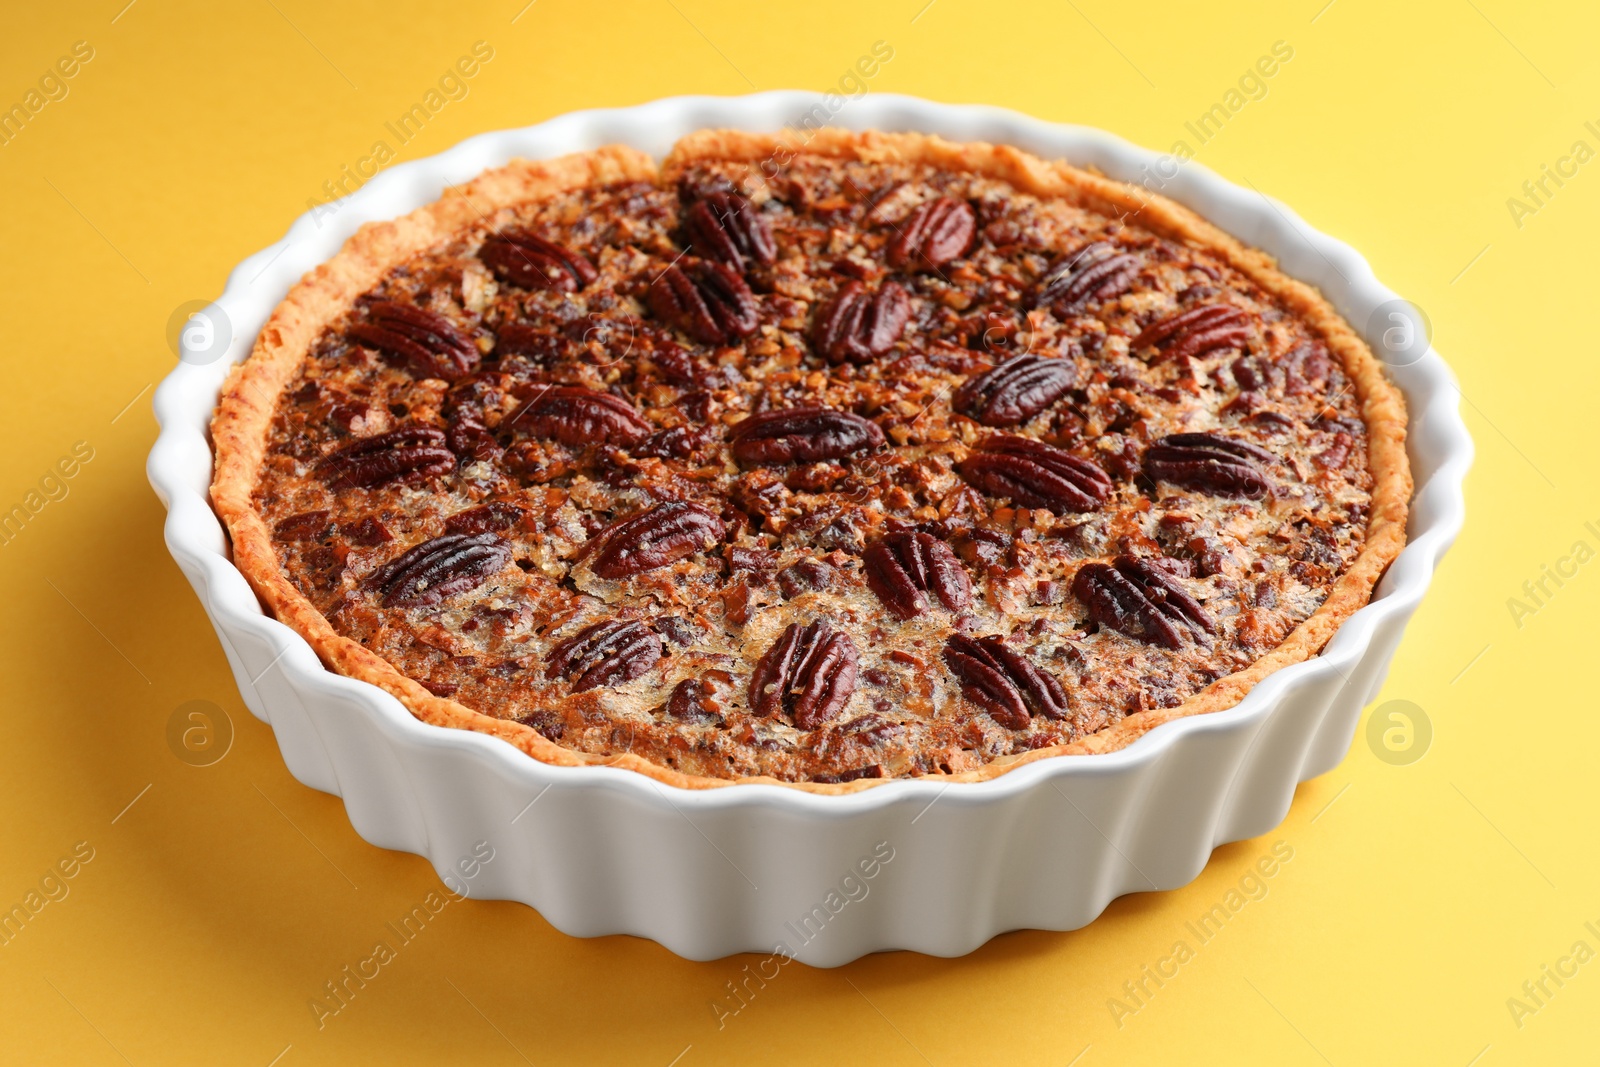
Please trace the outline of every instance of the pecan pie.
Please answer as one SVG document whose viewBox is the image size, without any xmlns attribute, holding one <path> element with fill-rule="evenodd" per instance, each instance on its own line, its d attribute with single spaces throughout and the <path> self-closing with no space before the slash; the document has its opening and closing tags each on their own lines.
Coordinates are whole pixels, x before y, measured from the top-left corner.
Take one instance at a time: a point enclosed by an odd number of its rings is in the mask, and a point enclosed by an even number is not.
<svg viewBox="0 0 1600 1067">
<path fill-rule="evenodd" d="M 270 610 L 308 639 L 331 668 L 386 688 L 425 722 L 489 732 L 552 764 L 612 764 L 691 788 L 759 780 L 836 793 L 913 775 L 975 781 L 1050 755 L 1112 751 L 1169 719 L 1232 706 L 1266 674 L 1317 653 L 1403 546 L 1409 489 L 1403 402 L 1363 342 L 1317 293 L 1182 207 L 1137 188 L 1001 146 L 833 130 L 760 136 L 711 130 L 683 139 L 662 164 L 623 147 L 496 169 L 403 219 L 367 226 L 290 292 L 226 387 L 213 426 L 217 463 L 213 494 L 239 565 Z"/>
</svg>

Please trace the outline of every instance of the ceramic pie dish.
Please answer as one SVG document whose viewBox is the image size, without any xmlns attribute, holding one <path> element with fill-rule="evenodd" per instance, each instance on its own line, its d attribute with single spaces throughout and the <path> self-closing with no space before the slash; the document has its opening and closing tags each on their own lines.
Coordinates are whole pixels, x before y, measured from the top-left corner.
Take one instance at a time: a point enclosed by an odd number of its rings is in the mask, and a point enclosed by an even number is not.
<svg viewBox="0 0 1600 1067">
<path fill-rule="evenodd" d="M 224 386 L 223 363 L 179 369 L 157 395 L 164 428 L 150 471 L 171 510 L 168 542 L 207 603 L 251 709 L 271 722 L 298 778 L 341 794 L 364 837 L 425 854 L 444 872 L 483 839 L 510 862 L 481 870 L 471 893 L 523 900 L 572 933 L 641 932 L 690 957 L 775 948 L 819 964 L 890 946 L 959 953 L 1006 928 L 1080 926 L 1118 893 L 1186 882 L 1212 847 L 1280 820 L 1294 783 L 1336 763 L 1438 556 L 1460 522 L 1459 477 L 1471 454 L 1438 356 L 1377 361 L 1353 329 L 1395 300 L 1348 249 L 1305 230 L 1278 207 L 1187 166 L 1161 189 L 1199 213 L 1032 153 L 1134 178 L 1150 159 L 1108 138 L 993 112 L 877 97 L 852 102 L 833 124 L 886 132 L 765 135 L 824 105 L 800 93 L 729 101 L 670 101 L 481 138 L 378 178 L 326 220 L 303 220 L 261 266 L 245 263 L 219 304 L 256 355 Z M 173 481 L 220 396 L 216 498 L 258 602 L 192 505 L 193 480 Z M 598 325 L 603 343 L 557 351 L 549 326 Z M 1410 546 L 1399 553 L 1414 472 Z"/>
</svg>

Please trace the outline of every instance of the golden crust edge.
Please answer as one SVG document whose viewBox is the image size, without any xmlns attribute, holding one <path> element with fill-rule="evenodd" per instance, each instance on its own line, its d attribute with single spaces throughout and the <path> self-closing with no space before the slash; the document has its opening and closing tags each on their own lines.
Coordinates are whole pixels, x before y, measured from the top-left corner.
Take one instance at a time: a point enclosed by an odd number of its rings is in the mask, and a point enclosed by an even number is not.
<svg viewBox="0 0 1600 1067">
<path fill-rule="evenodd" d="M 1200 216 L 1163 196 L 1071 166 L 1067 161 L 1049 162 L 1007 145 L 950 142 L 932 135 L 823 129 L 810 133 L 788 130 L 768 135 L 706 129 L 679 139 L 660 166 L 636 150 L 617 145 L 541 162 L 518 161 L 482 174 L 462 189 L 394 221 L 365 224 L 334 258 L 310 272 L 273 312 L 250 356 L 229 374 L 212 426 L 216 458 L 213 503 L 232 537 L 234 560 L 268 608 L 305 638 L 329 667 L 389 691 L 422 722 L 490 734 L 550 765 L 612 766 L 690 790 L 766 783 L 829 796 L 856 792 L 902 779 L 866 779 L 845 783 L 788 782 L 765 776 L 724 779 L 685 774 L 630 754 L 599 756 L 561 747 L 525 725 L 481 714 L 455 701 L 435 696 L 368 648 L 339 634 L 281 572 L 265 525 L 250 503 L 278 396 L 301 364 L 316 333 L 390 266 L 484 214 L 533 197 L 588 183 L 638 178 L 671 178 L 695 160 L 714 158 L 754 161 L 802 153 L 877 162 L 923 162 L 1004 180 L 1033 195 L 1070 198 L 1090 208 L 1132 219 L 1168 237 L 1211 250 L 1289 306 L 1323 336 L 1353 382 L 1368 430 L 1368 464 L 1374 482 L 1367 540 L 1353 564 L 1335 581 L 1322 605 L 1271 651 L 1244 670 L 1220 679 L 1177 707 L 1140 712 L 1077 742 L 998 759 L 972 772 L 928 777 L 947 782 L 988 781 L 1026 764 L 1055 756 L 1116 752 L 1163 723 L 1233 707 L 1269 674 L 1317 654 L 1347 618 L 1369 601 L 1373 589 L 1406 542 L 1406 522 L 1413 485 L 1405 446 L 1407 423 L 1405 402 L 1365 343 L 1315 288 L 1284 275 L 1266 253 L 1247 247 Z"/>
</svg>

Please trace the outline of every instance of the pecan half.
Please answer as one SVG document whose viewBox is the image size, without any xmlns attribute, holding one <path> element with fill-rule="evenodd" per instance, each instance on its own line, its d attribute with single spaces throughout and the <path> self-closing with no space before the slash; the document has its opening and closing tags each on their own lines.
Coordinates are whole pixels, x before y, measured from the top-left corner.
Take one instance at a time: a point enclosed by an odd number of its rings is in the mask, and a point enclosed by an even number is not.
<svg viewBox="0 0 1600 1067">
<path fill-rule="evenodd" d="M 776 248 L 768 222 L 748 199 L 736 193 L 713 191 L 695 203 L 685 212 L 683 224 L 690 251 L 703 258 L 715 259 L 742 273 L 752 265 L 769 265 L 776 259 Z"/>
<path fill-rule="evenodd" d="M 537 235 L 524 231 L 511 231 L 490 237 L 479 249 L 478 256 L 500 280 L 523 289 L 576 292 L 598 280 L 598 271 L 588 258 Z"/>
<path fill-rule="evenodd" d="M 1216 632 L 1216 624 L 1197 601 L 1183 590 L 1174 577 L 1149 560 L 1120 556 L 1112 564 L 1090 563 L 1080 568 L 1073 582 L 1072 593 L 1087 606 L 1091 621 L 1145 643 L 1175 649 L 1182 647 L 1185 636 Z"/>
<path fill-rule="evenodd" d="M 481 358 L 476 345 L 459 327 L 443 316 L 410 305 L 380 300 L 371 304 L 369 320 L 350 325 L 346 333 L 358 341 L 402 362 L 413 375 L 420 378 L 458 379 L 476 370 Z"/>
<path fill-rule="evenodd" d="M 901 619 L 910 619 L 928 609 L 930 593 L 951 612 L 961 612 L 971 601 L 971 585 L 969 576 L 947 544 L 924 532 L 904 531 L 890 534 L 866 548 L 863 561 L 868 586 L 892 613 Z"/>
<path fill-rule="evenodd" d="M 1110 477 L 1094 463 L 1032 439 L 1007 435 L 995 435 L 983 442 L 979 449 L 957 465 L 957 472 L 971 485 L 987 495 L 1008 499 L 1019 506 L 1048 509 L 1056 514 L 1094 510 L 1108 499 L 1114 487 Z"/>
<path fill-rule="evenodd" d="M 976 214 L 968 202 L 950 197 L 939 197 L 918 207 L 903 221 L 887 249 L 887 260 L 890 266 L 902 269 L 938 271 L 947 263 L 965 254 L 971 246 L 976 230 Z"/>
<path fill-rule="evenodd" d="M 774 464 L 794 462 L 808 463 L 841 458 L 884 445 L 883 431 L 873 422 L 855 414 L 818 406 L 804 406 L 766 412 L 749 416 L 733 426 L 729 434 L 731 453 L 740 464 Z"/>
<path fill-rule="evenodd" d="M 1066 693 L 1058 680 L 1042 671 L 1024 656 L 1007 646 L 1003 638 L 997 635 L 975 638 L 955 633 L 948 641 L 943 653 L 944 661 L 960 682 L 965 695 L 988 712 L 1001 726 L 1013 730 L 1026 728 L 1035 714 L 1054 719 L 1065 719 L 1069 711 Z"/>
<path fill-rule="evenodd" d="M 1147 327 L 1130 343 L 1130 353 L 1152 346 L 1158 348 L 1162 359 L 1178 359 L 1198 356 L 1213 350 L 1231 348 L 1244 348 L 1250 337 L 1250 315 L 1243 309 L 1227 304 L 1209 304 L 1170 315 Z"/>
<path fill-rule="evenodd" d="M 506 426 L 540 438 L 551 439 L 572 447 L 600 444 L 627 446 L 636 444 L 650 435 L 654 428 L 635 408 L 624 400 L 611 394 L 575 386 L 543 386 L 506 422 Z"/>
<path fill-rule="evenodd" d="M 456 464 L 456 456 L 447 446 L 444 432 L 431 427 L 407 426 L 355 441 L 323 457 L 316 465 L 316 472 L 332 489 L 371 488 L 399 480 L 414 482 L 452 471 Z"/>
<path fill-rule="evenodd" d="M 446 534 L 421 543 L 380 567 L 367 580 L 368 587 L 381 593 L 383 606 L 408 608 L 433 605 L 452 595 L 475 588 L 504 567 L 512 555 L 511 544 L 493 533 L 475 534 Z"/>
<path fill-rule="evenodd" d="M 755 332 L 759 324 L 758 308 L 753 294 L 739 273 L 720 263 L 707 260 L 690 260 L 682 266 L 669 265 L 649 284 L 647 302 L 655 315 L 703 345 L 728 345 Z"/>
<path fill-rule="evenodd" d="M 953 395 L 955 409 L 984 425 L 998 427 L 1014 426 L 1027 421 L 1048 408 L 1066 395 L 1077 381 L 1077 366 L 1070 360 L 1023 354 L 1014 357 L 968 380 Z"/>
<path fill-rule="evenodd" d="M 1248 442 L 1211 433 L 1179 433 L 1160 438 L 1146 450 L 1143 461 L 1144 474 L 1153 481 L 1165 481 L 1181 487 L 1216 495 L 1258 499 L 1269 491 L 1270 481 L 1262 466 L 1278 462 L 1277 457 L 1267 450 Z"/>
<path fill-rule="evenodd" d="M 524 507 L 503 501 L 491 501 L 484 504 L 450 515 L 444 523 L 446 532 L 472 535 L 487 532 L 504 532 L 520 522 L 528 513 Z"/>
<path fill-rule="evenodd" d="M 1141 264 L 1139 257 L 1118 250 L 1111 242 L 1100 241 L 1092 243 L 1051 265 L 1040 279 L 1033 295 L 1033 304 L 1038 307 L 1047 307 L 1064 316 L 1077 314 L 1090 305 L 1112 299 L 1131 290 Z"/>
<path fill-rule="evenodd" d="M 713 547 L 726 536 L 726 526 L 719 517 L 700 505 L 675 501 L 665 503 L 612 524 L 598 534 L 601 546 L 591 565 L 595 574 L 606 580 L 618 580 L 667 565 Z"/>
<path fill-rule="evenodd" d="M 901 285 L 888 281 L 875 293 L 870 293 L 860 281 L 852 280 L 845 283 L 828 303 L 817 312 L 812 333 L 812 342 L 817 351 L 834 364 L 846 363 L 865 364 L 889 352 L 902 335 L 910 318 L 911 309 L 909 299 Z"/>
<path fill-rule="evenodd" d="M 803 625 L 791 623 L 759 661 L 750 679 L 749 698 L 752 711 L 760 717 L 771 717 L 787 712 L 798 729 L 810 730 L 822 725 L 844 708 L 857 686 L 858 653 L 849 636 L 816 621 Z"/>
<path fill-rule="evenodd" d="M 663 647 L 659 636 L 637 621 L 612 620 L 590 626 L 551 648 L 546 665 L 546 676 L 568 678 L 572 692 L 579 692 L 600 686 L 611 687 L 623 684 L 647 672 L 663 658 Z"/>
</svg>

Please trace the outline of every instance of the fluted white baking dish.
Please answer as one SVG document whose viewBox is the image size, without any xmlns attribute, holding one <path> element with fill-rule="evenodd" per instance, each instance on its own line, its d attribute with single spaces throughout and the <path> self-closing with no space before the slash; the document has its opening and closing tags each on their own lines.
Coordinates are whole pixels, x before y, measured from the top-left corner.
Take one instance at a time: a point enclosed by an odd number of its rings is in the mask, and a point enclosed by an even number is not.
<svg viewBox="0 0 1600 1067">
<path fill-rule="evenodd" d="M 1284 206 L 1225 181 L 1198 165 L 1144 151 L 1099 130 L 1052 124 L 990 107 L 943 105 L 900 96 L 774 92 L 734 98 L 682 97 L 630 108 L 573 113 L 535 126 L 477 136 L 440 155 L 387 169 L 346 200 L 299 218 L 284 239 L 242 262 L 207 315 L 214 332 L 185 336 L 183 358 L 154 396 L 161 432 L 148 463 L 149 478 L 169 510 L 165 540 L 211 617 L 247 706 L 273 728 L 289 770 L 304 784 L 342 797 L 355 830 L 373 844 L 424 855 L 457 894 L 523 901 L 570 935 L 639 934 L 695 960 L 743 951 L 784 952 L 812 965 L 835 966 L 876 950 L 907 949 L 945 956 L 967 953 L 997 933 L 1018 928 L 1072 929 L 1092 921 L 1118 894 L 1179 886 L 1196 877 L 1217 845 L 1270 831 L 1286 814 L 1296 784 L 1332 769 L 1346 754 L 1363 705 L 1377 692 L 1405 625 L 1463 520 L 1462 480 L 1473 456 L 1451 373 L 1423 335 L 1407 335 L 1420 321 L 1350 247 L 1314 231 Z M 304 272 L 331 257 L 362 222 L 397 217 L 438 197 L 443 189 L 516 157 L 543 158 L 620 142 L 661 156 L 678 137 L 705 126 L 763 131 L 822 122 L 853 128 L 933 132 L 954 140 L 1003 142 L 1158 189 L 1277 258 L 1285 272 L 1317 286 L 1384 359 L 1411 406 L 1410 455 L 1416 486 L 1408 544 L 1379 585 L 1373 602 L 1350 617 L 1319 657 L 1269 675 L 1234 709 L 1165 723 L 1120 752 L 1038 761 L 981 784 L 895 781 L 852 795 L 822 796 L 771 786 L 683 791 L 622 769 L 548 766 L 487 735 L 423 725 L 382 689 L 328 672 L 300 636 L 268 616 L 229 559 L 223 530 L 207 501 L 212 459 L 206 428 L 229 364 L 245 356 L 269 313 Z"/>
</svg>

